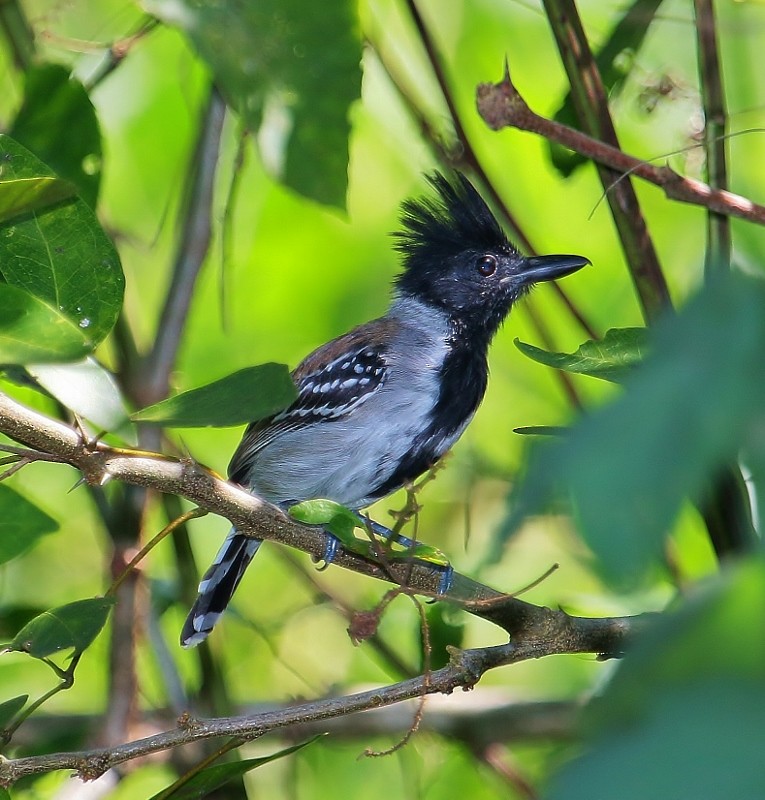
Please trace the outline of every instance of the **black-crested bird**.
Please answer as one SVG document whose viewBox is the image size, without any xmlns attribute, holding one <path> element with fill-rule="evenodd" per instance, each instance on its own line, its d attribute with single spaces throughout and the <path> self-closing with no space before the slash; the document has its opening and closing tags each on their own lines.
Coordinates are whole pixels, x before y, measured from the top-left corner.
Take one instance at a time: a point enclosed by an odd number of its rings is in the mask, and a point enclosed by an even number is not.
<svg viewBox="0 0 765 800">
<path fill-rule="evenodd" d="M 282 508 L 307 499 L 328 498 L 357 511 L 401 488 L 427 470 L 451 448 L 468 425 L 484 396 L 488 378 L 487 347 L 513 305 L 535 283 L 567 276 L 590 262 L 575 255 L 525 257 L 511 244 L 481 196 L 460 172 L 448 177 L 436 172 L 428 178 L 436 196 L 403 202 L 401 218 L 403 230 L 396 234 L 396 248 L 403 256 L 403 269 L 395 281 L 392 300 L 386 314 L 324 344 L 304 359 L 292 373 L 299 397 L 283 412 L 249 425 L 229 466 L 229 480 Z M 199 594 L 181 632 L 181 644 L 189 648 L 205 639 L 225 609 L 261 542 L 232 530 L 199 585 Z"/>
</svg>

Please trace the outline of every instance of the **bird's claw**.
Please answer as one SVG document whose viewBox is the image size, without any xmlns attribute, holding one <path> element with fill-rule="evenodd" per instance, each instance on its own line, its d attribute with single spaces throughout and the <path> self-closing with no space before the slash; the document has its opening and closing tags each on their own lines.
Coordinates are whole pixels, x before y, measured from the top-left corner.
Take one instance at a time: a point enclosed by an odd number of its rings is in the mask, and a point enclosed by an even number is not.
<svg viewBox="0 0 765 800">
<path fill-rule="evenodd" d="M 446 566 L 441 568 L 442 572 L 438 590 L 438 596 L 442 596 L 447 595 L 452 586 L 454 572 L 453 568 L 449 563 Z"/>
<path fill-rule="evenodd" d="M 340 541 L 336 536 L 331 533 L 326 533 L 325 544 L 323 553 L 321 557 L 321 564 L 319 568 L 321 570 L 326 569 L 334 560 L 341 545 Z"/>
</svg>

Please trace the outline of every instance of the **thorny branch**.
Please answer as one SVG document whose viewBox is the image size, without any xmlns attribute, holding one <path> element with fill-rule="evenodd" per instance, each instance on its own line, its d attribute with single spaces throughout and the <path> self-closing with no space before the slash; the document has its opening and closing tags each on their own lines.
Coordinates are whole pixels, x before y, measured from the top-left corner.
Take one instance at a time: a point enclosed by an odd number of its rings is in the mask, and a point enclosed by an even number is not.
<svg viewBox="0 0 765 800">
<path fill-rule="evenodd" d="M 765 224 L 765 207 L 732 192 L 713 188 L 701 181 L 681 176 L 668 166 L 658 166 L 636 158 L 572 128 L 541 116 L 531 110 L 507 74 L 496 84 L 486 83 L 479 85 L 477 92 L 478 111 L 489 127 L 496 130 L 506 127 L 537 133 L 599 163 L 604 164 L 626 175 L 633 175 L 660 187 L 669 199 L 702 206 L 723 215 L 738 217 L 759 224 Z"/>
</svg>

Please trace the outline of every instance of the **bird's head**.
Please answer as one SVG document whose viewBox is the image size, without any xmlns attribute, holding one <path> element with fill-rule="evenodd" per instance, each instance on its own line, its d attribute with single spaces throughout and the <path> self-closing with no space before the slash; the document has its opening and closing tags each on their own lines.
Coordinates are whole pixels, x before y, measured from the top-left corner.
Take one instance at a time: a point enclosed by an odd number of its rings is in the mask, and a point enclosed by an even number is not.
<svg viewBox="0 0 765 800">
<path fill-rule="evenodd" d="M 490 339 L 514 303 L 536 283 L 563 277 L 590 263 L 585 257 L 570 255 L 525 257 L 510 243 L 488 206 L 465 176 L 458 172 L 447 178 L 438 172 L 427 177 L 435 192 L 434 196 L 408 200 L 403 203 L 401 218 L 403 230 L 395 234 L 397 240 L 396 247 L 403 255 L 403 270 L 395 282 L 399 296 L 410 296 L 441 309 L 464 330 L 483 333 Z"/>
</svg>

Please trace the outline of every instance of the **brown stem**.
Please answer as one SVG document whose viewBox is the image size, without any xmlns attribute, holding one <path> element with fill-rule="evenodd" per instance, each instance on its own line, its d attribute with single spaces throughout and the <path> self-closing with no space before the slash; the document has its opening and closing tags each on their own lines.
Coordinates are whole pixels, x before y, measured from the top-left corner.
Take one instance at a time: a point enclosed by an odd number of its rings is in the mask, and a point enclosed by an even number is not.
<svg viewBox="0 0 765 800">
<path fill-rule="evenodd" d="M 98 748 L 79 752 L 59 753 L 0 761 L 0 785 L 7 786 L 25 776 L 59 770 L 75 770 L 83 779 L 94 779 L 116 765 L 191 742 L 223 736 L 253 739 L 296 723 L 314 723 L 370 709 L 379 708 L 427 694 L 439 693 L 450 694 L 457 688 L 471 689 L 487 670 L 542 656 L 567 652 L 590 653 L 599 651 L 601 639 L 597 629 L 599 624 L 583 629 L 573 626 L 569 633 L 556 638 L 556 632 L 542 629 L 536 634 L 509 644 L 465 651 L 452 651 L 450 664 L 432 673 L 385 687 L 343 697 L 322 699 L 287 708 L 246 716 L 202 720 L 183 716 L 175 729 L 110 748 Z M 611 621 L 590 621 L 610 627 Z"/>
<path fill-rule="evenodd" d="M 727 190 L 726 141 L 726 112 L 720 62 L 718 52 L 714 12 L 712 0 L 694 0 L 697 40 L 700 86 L 705 119 L 704 134 L 704 145 L 706 156 L 707 176 L 710 186 L 719 191 Z M 730 221 L 726 215 L 710 210 L 707 215 L 707 245 L 705 261 L 705 271 L 708 276 L 718 272 L 728 272 L 730 268 L 731 245 Z"/>
<path fill-rule="evenodd" d="M 592 160 L 610 167 L 619 174 L 614 183 L 621 183 L 624 176 L 633 175 L 661 187 L 669 199 L 701 206 L 725 215 L 741 218 L 765 226 L 765 206 L 759 205 L 746 198 L 724 190 L 717 190 L 698 180 L 682 177 L 667 166 L 658 167 L 629 155 L 619 149 L 569 127 L 537 115 L 528 107 L 507 73 L 498 84 L 480 84 L 477 91 L 477 102 L 479 113 L 490 128 L 498 130 L 504 127 L 511 127 L 538 134 L 569 148 Z M 607 192 L 611 192 L 612 186 L 607 186 Z"/>
</svg>

